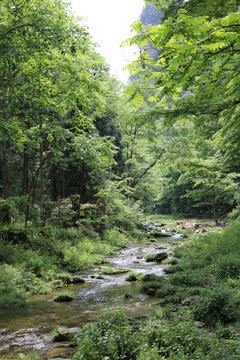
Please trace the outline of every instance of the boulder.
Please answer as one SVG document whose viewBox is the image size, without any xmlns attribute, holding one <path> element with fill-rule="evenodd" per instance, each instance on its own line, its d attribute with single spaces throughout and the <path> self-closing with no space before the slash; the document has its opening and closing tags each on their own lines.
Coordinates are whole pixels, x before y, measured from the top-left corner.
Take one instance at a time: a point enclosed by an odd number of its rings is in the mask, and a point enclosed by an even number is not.
<svg viewBox="0 0 240 360">
<path fill-rule="evenodd" d="M 147 262 L 151 262 L 155 261 L 157 262 L 161 262 L 168 257 L 168 254 L 165 252 L 160 252 L 162 253 L 152 254 L 147 254 L 146 256 L 146 260 Z"/>
<path fill-rule="evenodd" d="M 79 276 L 76 275 L 72 277 L 72 281 L 70 282 L 74 283 L 78 283 L 82 284 L 85 283 L 85 280 Z"/>
<path fill-rule="evenodd" d="M 150 296 L 154 296 L 156 292 L 156 289 L 152 288 L 149 288 L 147 291 L 147 295 Z"/>
<path fill-rule="evenodd" d="M 125 280 L 130 282 L 135 281 L 137 281 L 137 278 L 135 274 L 129 274 L 126 278 Z"/>
<path fill-rule="evenodd" d="M 155 231 L 156 232 L 151 232 L 150 235 L 152 237 L 158 238 L 165 237 L 171 237 L 171 234 L 167 232 Z"/>
<path fill-rule="evenodd" d="M 167 258 L 168 256 L 169 255 L 165 252 L 162 252 L 155 255 L 155 261 L 160 262 Z"/>
<path fill-rule="evenodd" d="M 67 292 L 65 293 L 61 293 L 57 295 L 53 298 L 53 301 L 58 302 L 69 302 L 73 300 L 74 298 L 74 297 L 71 293 L 67 293 Z"/>
<path fill-rule="evenodd" d="M 127 273 L 128 271 L 127 269 L 119 268 L 115 269 L 108 267 L 102 267 L 101 270 L 102 270 L 102 274 L 107 275 L 115 275 Z"/>
<path fill-rule="evenodd" d="M 131 294 L 127 293 L 123 296 L 127 299 L 127 298 L 131 298 L 133 296 Z"/>
<path fill-rule="evenodd" d="M 183 305 L 190 305 L 191 303 L 196 301 L 199 297 L 197 295 L 193 295 L 195 296 L 192 296 L 188 298 L 187 298 L 180 303 Z"/>
<path fill-rule="evenodd" d="M 80 329 L 79 327 L 68 328 L 62 327 L 60 327 L 56 329 L 53 338 L 54 341 L 57 342 L 71 341 L 74 336 L 78 333 Z"/>
<path fill-rule="evenodd" d="M 102 280 L 105 278 L 101 275 L 99 275 L 98 274 L 97 279 Z"/>
<path fill-rule="evenodd" d="M 193 323 L 195 327 L 200 328 L 201 328 L 205 327 L 205 323 L 204 322 L 196 321 Z"/>
<path fill-rule="evenodd" d="M 185 315 L 180 315 L 179 314 L 178 319 L 182 321 L 186 321 L 187 320 L 187 316 Z"/>
<path fill-rule="evenodd" d="M 9 346 L 10 349 L 14 349 L 21 348 L 22 345 L 18 343 L 11 343 Z"/>
</svg>

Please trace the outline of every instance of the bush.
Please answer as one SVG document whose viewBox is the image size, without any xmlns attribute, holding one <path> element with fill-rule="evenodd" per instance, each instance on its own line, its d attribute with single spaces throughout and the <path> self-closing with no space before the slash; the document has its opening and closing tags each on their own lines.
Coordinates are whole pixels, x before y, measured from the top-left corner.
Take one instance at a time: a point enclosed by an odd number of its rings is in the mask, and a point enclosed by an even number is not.
<svg viewBox="0 0 240 360">
<path fill-rule="evenodd" d="M 235 255 L 229 254 L 231 255 L 221 257 L 218 261 L 215 268 L 215 276 L 221 279 L 232 278 L 238 278 L 240 274 L 240 259 L 234 254 Z"/>
<path fill-rule="evenodd" d="M 143 292 L 147 292 L 150 288 L 155 290 L 159 289 L 165 284 L 166 280 L 166 279 L 162 277 L 163 278 L 160 278 L 156 280 L 144 282 L 141 287 L 141 289 Z"/>
<path fill-rule="evenodd" d="M 94 266 L 94 264 L 98 264 L 102 262 L 106 256 L 110 255 L 114 251 L 110 244 L 102 243 L 97 239 L 92 239 L 85 237 L 80 239 L 76 245 L 72 246 L 67 242 L 64 243 L 63 248 L 64 257 L 63 262 L 65 266 L 66 270 L 72 272 L 80 270 L 85 270 L 90 268 Z"/>
<path fill-rule="evenodd" d="M 115 228 L 111 230 L 106 230 L 103 236 L 103 239 L 106 243 L 111 245 L 115 247 L 120 247 L 124 246 L 129 242 L 129 238 L 127 238 L 125 234 L 119 231 L 119 229 Z"/>
<path fill-rule="evenodd" d="M 165 269 L 164 270 L 166 274 L 173 274 L 177 272 L 181 272 L 183 271 L 183 267 L 180 265 L 176 264 L 176 265 L 171 266 Z"/>
<path fill-rule="evenodd" d="M 197 286 L 202 285 L 203 277 L 203 275 L 198 271 L 199 272 L 189 271 L 184 271 L 182 272 L 174 273 L 170 278 L 171 285 L 172 284 L 176 286 Z"/>
<path fill-rule="evenodd" d="M 105 359 L 118 360 L 129 359 L 133 360 L 137 359 L 137 354 L 139 350 L 139 340 L 129 322 L 121 312 L 114 315 L 104 317 L 95 324 L 84 327 L 77 336 L 78 350 L 73 359 L 76 360 L 84 359 L 93 360 L 107 360 Z"/>
<path fill-rule="evenodd" d="M 22 354 L 18 354 L 17 357 L 15 357 L 8 360 L 40 360 L 40 357 L 38 355 L 34 354 L 27 354 L 29 355 Z M 1 357 L 0 360 L 3 360 Z"/>
<path fill-rule="evenodd" d="M 21 305 L 25 302 L 27 295 L 22 288 L 21 284 L 22 282 L 22 278 L 23 276 L 21 272 L 9 265 L 1 265 L 0 268 L 0 306 L 3 307 L 7 307 L 15 305 Z"/>
<path fill-rule="evenodd" d="M 142 281 L 144 282 L 159 281 L 161 282 L 164 279 L 165 282 L 165 279 L 161 276 L 161 277 L 156 275 L 152 273 L 148 274 L 147 274 L 142 277 Z"/>
<path fill-rule="evenodd" d="M 221 286 L 217 288 L 209 289 L 203 291 L 198 300 L 195 304 L 193 310 L 193 314 L 195 319 L 205 322 L 207 324 L 212 326 L 219 322 L 224 324 L 235 321 L 239 315 L 239 311 L 233 303 L 234 299 L 232 290 Z"/>
<path fill-rule="evenodd" d="M 208 360 L 213 359 L 217 360 L 238 359 L 238 342 L 229 344 L 213 336 L 209 336 L 206 330 L 198 329 L 189 321 L 184 322 L 172 321 L 161 319 L 159 320 L 152 320 L 141 329 L 142 338 L 145 344 L 142 348 L 138 360 L 160 360 L 164 359 L 173 360 Z"/>
<path fill-rule="evenodd" d="M 157 297 L 162 298 L 170 295 L 174 295 L 176 292 L 176 288 L 172 285 L 168 283 L 164 284 L 157 290 L 156 295 Z"/>
</svg>

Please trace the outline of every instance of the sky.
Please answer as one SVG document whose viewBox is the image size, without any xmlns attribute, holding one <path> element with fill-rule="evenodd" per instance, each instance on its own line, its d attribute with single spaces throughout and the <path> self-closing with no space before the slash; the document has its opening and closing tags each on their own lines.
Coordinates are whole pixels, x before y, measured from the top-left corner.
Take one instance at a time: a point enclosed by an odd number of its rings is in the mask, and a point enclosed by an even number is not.
<svg viewBox="0 0 240 360">
<path fill-rule="evenodd" d="M 138 19 L 144 6 L 144 0 L 71 0 L 73 10 L 76 16 L 84 18 L 83 23 L 89 27 L 89 31 L 93 38 L 94 42 L 98 43 L 99 47 L 97 49 L 100 54 L 105 58 L 111 69 L 111 74 L 117 77 L 124 82 L 126 83 L 130 74 L 126 71 L 122 71 L 124 67 L 136 58 L 137 48 L 120 48 L 121 43 L 132 35 L 130 28 L 132 23 Z"/>
</svg>

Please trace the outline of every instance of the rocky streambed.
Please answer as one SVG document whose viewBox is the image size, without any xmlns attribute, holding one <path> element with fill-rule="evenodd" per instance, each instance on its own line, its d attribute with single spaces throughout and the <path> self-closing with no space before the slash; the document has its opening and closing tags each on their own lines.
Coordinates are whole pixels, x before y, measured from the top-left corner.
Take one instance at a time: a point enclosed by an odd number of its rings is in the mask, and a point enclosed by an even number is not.
<svg viewBox="0 0 240 360">
<path fill-rule="evenodd" d="M 67 286 L 74 294 L 74 300 L 70 302 L 62 302 L 56 303 L 51 299 L 59 292 L 55 291 L 47 295 L 32 296 L 23 307 L 0 310 L 0 358 L 8 358 L 14 356 L 18 353 L 25 353 L 34 351 L 40 354 L 42 359 L 49 359 L 63 353 L 67 354 L 73 351 L 69 342 L 53 342 L 51 331 L 55 326 L 78 327 L 94 320 L 104 313 L 113 312 L 121 307 L 129 318 L 152 315 L 156 305 L 156 300 L 140 292 L 140 284 L 136 282 L 126 282 L 126 272 L 116 271 L 114 275 L 106 273 L 106 266 L 116 270 L 122 268 L 131 272 L 144 274 L 151 273 L 161 276 L 166 276 L 164 269 L 168 266 L 156 261 L 146 262 L 146 254 L 153 254 L 166 253 L 171 256 L 173 244 L 182 238 L 177 234 L 170 236 L 166 233 L 165 237 L 151 237 L 148 244 L 131 244 L 126 248 L 121 250 L 109 259 L 109 263 L 101 267 L 79 273 L 85 280 L 85 284 L 74 284 Z M 151 231 L 156 233 L 156 227 Z"/>
</svg>

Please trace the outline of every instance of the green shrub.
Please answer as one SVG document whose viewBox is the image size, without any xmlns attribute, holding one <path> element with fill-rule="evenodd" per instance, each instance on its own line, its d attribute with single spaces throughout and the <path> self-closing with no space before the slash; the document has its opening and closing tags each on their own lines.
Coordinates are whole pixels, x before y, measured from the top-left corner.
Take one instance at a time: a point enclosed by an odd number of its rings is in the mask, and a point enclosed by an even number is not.
<svg viewBox="0 0 240 360">
<path fill-rule="evenodd" d="M 162 277 L 162 278 L 160 277 L 159 279 L 151 281 L 145 282 L 142 284 L 141 289 L 143 292 L 147 292 L 150 288 L 155 290 L 159 289 L 165 284 L 166 280 L 166 279 Z"/>
<path fill-rule="evenodd" d="M 233 303 L 234 299 L 234 294 L 232 290 L 224 287 L 220 285 L 219 287 L 203 291 L 198 300 L 195 304 L 193 308 L 193 315 L 196 320 L 202 321 L 209 325 L 214 325 L 219 322 L 222 323 L 227 323 L 235 321 L 239 315 L 239 312 L 237 308 Z"/>
<path fill-rule="evenodd" d="M 191 321 L 172 321 L 162 319 L 158 320 L 152 320 L 141 329 L 141 334 L 144 344 L 137 360 L 144 360 L 144 354 L 148 360 L 161 360 L 165 359 L 172 360 L 215 360 L 238 359 L 238 342 L 229 344 L 213 336 L 209 336 L 206 330 L 196 328 Z M 146 352 L 151 349 L 155 349 L 149 353 Z"/>
<path fill-rule="evenodd" d="M 106 243 L 111 245 L 115 247 L 120 247 L 124 246 L 129 242 L 129 238 L 127 237 L 125 233 L 119 231 L 119 229 L 115 228 L 114 229 L 108 230 L 105 231 L 103 235 L 103 239 Z"/>
<path fill-rule="evenodd" d="M 164 278 L 161 275 L 161 277 L 156 275 L 152 273 L 148 274 L 147 274 L 142 277 L 142 281 L 144 282 L 159 281 L 163 281 Z"/>
<path fill-rule="evenodd" d="M 129 359 L 134 360 L 137 358 L 137 354 L 139 350 L 139 339 L 136 335 L 132 327 L 130 326 L 128 321 L 123 314 L 120 312 L 114 315 L 104 317 L 94 324 L 90 325 L 84 327 L 77 336 L 78 350 L 73 359 L 76 360 L 107 360 L 105 359 L 118 360 Z"/>
<path fill-rule="evenodd" d="M 176 292 L 176 288 L 172 285 L 168 283 L 164 284 L 157 290 L 156 295 L 157 297 L 162 298 L 170 295 L 174 295 Z"/>
<path fill-rule="evenodd" d="M 166 274 L 172 274 L 177 272 L 181 272 L 183 271 L 183 267 L 181 265 L 175 264 L 177 265 L 173 265 L 165 269 L 164 270 Z"/>
<path fill-rule="evenodd" d="M 18 354 L 17 357 L 15 357 L 8 360 L 40 360 L 40 357 L 36 354 L 27 354 L 29 355 L 22 354 Z M 1 357 L 0 360 L 3 360 Z"/>
<path fill-rule="evenodd" d="M 68 284 L 72 283 L 73 279 L 73 278 L 69 273 L 63 272 L 65 273 L 59 273 L 56 275 L 56 279 L 59 280 L 61 280 L 63 283 Z"/>
<path fill-rule="evenodd" d="M 202 283 L 203 275 L 198 271 L 199 272 L 189 271 L 185 271 L 181 272 L 178 272 L 173 274 L 170 278 L 171 285 L 172 284 L 176 286 L 197 286 L 202 285 Z"/>
<path fill-rule="evenodd" d="M 22 286 L 21 285 L 23 276 L 21 272 L 9 265 L 1 265 L 0 268 L 0 306 L 3 307 L 7 307 L 15 305 L 21 305 L 25 302 L 27 295 Z"/>
<path fill-rule="evenodd" d="M 71 272 L 88 269 L 94 266 L 94 264 L 103 262 L 104 258 L 109 255 L 113 252 L 113 248 L 110 244 L 103 243 L 98 239 L 92 239 L 85 237 L 80 239 L 76 245 L 72 246 L 66 241 L 63 245 L 63 252 L 64 256 L 63 263 L 66 269 Z"/>
<path fill-rule="evenodd" d="M 229 254 L 231 255 L 221 257 L 217 262 L 215 266 L 215 273 L 216 277 L 221 279 L 232 278 L 238 278 L 240 274 L 240 261 L 239 257 L 234 254 Z"/>
</svg>

